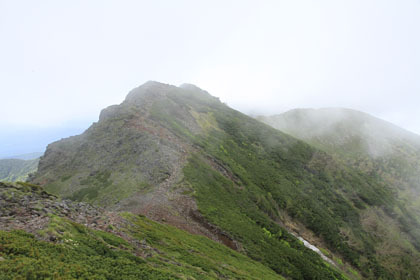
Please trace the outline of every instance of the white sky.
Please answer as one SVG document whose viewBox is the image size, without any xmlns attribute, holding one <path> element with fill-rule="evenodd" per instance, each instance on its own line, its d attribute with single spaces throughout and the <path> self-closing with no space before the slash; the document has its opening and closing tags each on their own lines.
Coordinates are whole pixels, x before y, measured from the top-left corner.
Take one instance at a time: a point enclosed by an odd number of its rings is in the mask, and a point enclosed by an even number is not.
<svg viewBox="0 0 420 280">
<path fill-rule="evenodd" d="M 120 103 L 131 89 L 151 79 L 172 84 L 193 83 L 208 91 L 233 107 L 246 113 L 279 113 L 296 107 L 347 107 L 364 111 L 420 134 L 420 0 L 388 0 L 272 1 L 196 1 L 88 1 L 36 1 L 0 0 L 0 98 L 1 104 L 0 133 L 11 141 L 12 131 L 38 128 L 42 130 L 81 124 L 81 130 L 97 119 L 101 109 L 110 105 Z"/>
</svg>

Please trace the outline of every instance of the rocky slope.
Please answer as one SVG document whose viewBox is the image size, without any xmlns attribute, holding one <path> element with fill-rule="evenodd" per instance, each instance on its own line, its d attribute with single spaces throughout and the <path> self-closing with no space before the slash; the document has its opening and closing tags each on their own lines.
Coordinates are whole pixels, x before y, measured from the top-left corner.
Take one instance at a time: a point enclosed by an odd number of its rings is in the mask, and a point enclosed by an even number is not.
<svg viewBox="0 0 420 280">
<path fill-rule="evenodd" d="M 83 134 L 50 144 L 40 161 L 38 172 L 31 178 L 32 182 L 43 185 L 50 192 L 73 200 L 89 202 L 113 211 L 129 211 L 203 235 L 220 242 L 250 257 L 279 274 L 292 279 L 395 279 L 418 278 L 419 240 L 415 232 L 419 226 L 404 205 L 397 200 L 392 189 L 377 178 L 349 167 L 322 151 L 238 112 L 226 106 L 203 90 L 191 85 L 177 87 L 153 82 L 149 82 L 130 92 L 124 102 L 103 110 L 98 121 Z M 325 261 L 293 235 L 300 236 L 316 246 L 333 261 L 333 265 Z M 375 225 L 370 217 L 377 217 Z"/>
<path fill-rule="evenodd" d="M 25 183 L 0 183 L 0 279 L 283 279 L 271 270 L 256 262 L 226 247 L 199 236 L 194 236 L 169 226 L 159 224 L 145 218 L 126 213 L 110 212 L 83 202 L 72 202 L 68 200 L 62 200 L 44 191 L 41 187 Z"/>
<path fill-rule="evenodd" d="M 7 181 L 11 182 L 20 181 L 24 181 L 27 179 L 29 174 L 36 172 L 38 165 L 39 159 L 26 160 L 20 159 L 0 159 L 0 181 Z"/>
</svg>

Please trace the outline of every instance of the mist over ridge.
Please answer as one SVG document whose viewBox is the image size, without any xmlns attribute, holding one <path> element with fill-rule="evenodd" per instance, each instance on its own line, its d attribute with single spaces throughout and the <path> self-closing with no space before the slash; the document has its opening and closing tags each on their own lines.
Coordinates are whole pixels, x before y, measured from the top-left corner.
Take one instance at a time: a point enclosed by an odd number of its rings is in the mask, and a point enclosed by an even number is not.
<svg viewBox="0 0 420 280">
<path fill-rule="evenodd" d="M 367 113 L 352 109 L 344 108 L 335 108 L 305 109 L 294 109 L 281 114 L 270 116 L 261 116 L 257 118 L 283 131 L 301 139 L 310 140 L 328 141 L 328 137 L 334 135 L 335 138 L 331 139 L 331 144 L 340 146 L 346 144 L 355 138 L 359 138 L 363 140 L 360 149 L 373 157 L 377 157 L 393 153 L 393 147 L 391 143 L 402 142 L 419 147 L 420 143 L 420 136 L 414 133 L 399 127 L 391 123 L 372 116 Z"/>
<path fill-rule="evenodd" d="M 257 118 L 273 127 L 309 143 L 327 152 L 346 164 L 372 176 L 378 176 L 388 184 L 399 190 L 398 194 L 416 214 L 416 219 L 420 220 L 420 136 L 390 123 L 359 111 L 340 108 L 324 108 L 322 109 L 299 109 L 291 110 L 282 114 L 271 116 L 261 116 Z"/>
</svg>

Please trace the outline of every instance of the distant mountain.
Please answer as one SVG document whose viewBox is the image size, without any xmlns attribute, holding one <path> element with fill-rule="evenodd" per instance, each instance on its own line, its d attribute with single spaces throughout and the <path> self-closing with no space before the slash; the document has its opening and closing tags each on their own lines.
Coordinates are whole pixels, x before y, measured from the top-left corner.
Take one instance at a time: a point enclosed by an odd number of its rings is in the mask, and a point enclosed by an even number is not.
<svg viewBox="0 0 420 280">
<path fill-rule="evenodd" d="M 262 121 L 282 131 L 307 142 L 329 153 L 339 160 L 371 176 L 378 176 L 388 185 L 398 192 L 399 198 L 416 213 L 415 217 L 420 221 L 420 136 L 362 112 L 348 109 L 332 108 L 325 109 L 296 109 L 279 115 L 268 117 L 259 117 Z"/>
<path fill-rule="evenodd" d="M 420 136 L 398 127 L 390 123 L 359 111 L 341 108 L 326 108 L 324 109 L 295 109 L 279 115 L 257 118 L 278 129 L 330 152 L 343 154 L 348 157 L 352 157 L 357 158 L 363 156 L 368 156 L 372 158 L 379 158 L 406 151 L 400 151 L 397 147 L 403 145 L 410 149 L 407 153 L 416 153 L 420 148 Z"/>
<path fill-rule="evenodd" d="M 29 160 L 36 159 L 42 156 L 44 154 L 41 152 L 32 152 L 34 153 L 29 153 L 17 155 L 5 157 L 1 158 L 0 160 L 3 159 L 14 159 Z"/>
<path fill-rule="evenodd" d="M 130 92 L 123 103 L 109 107 L 101 112 L 99 120 L 82 134 L 50 144 L 40 161 L 38 172 L 30 179 L 34 183 L 42 185 L 49 191 L 72 200 L 89 202 L 114 211 L 128 211 L 196 233 L 204 235 L 248 256 L 282 276 L 293 279 L 420 279 L 418 260 L 420 256 L 420 225 L 396 194 L 393 186 L 385 184 L 381 178 L 351 167 L 340 159 L 277 130 L 228 107 L 204 91 L 192 85 L 174 86 L 153 82 L 148 82 Z M 303 238 L 319 248 L 318 252 L 329 258 L 331 262 L 304 246 Z M 374 149 L 375 157 L 382 150 Z M 221 274 L 216 278 L 227 278 Z"/>
<path fill-rule="evenodd" d="M 0 159 L 0 181 L 6 181 L 10 182 L 21 181 L 25 181 L 29 174 L 33 173 L 37 170 L 39 158 L 30 160 L 16 159 Z"/>
</svg>

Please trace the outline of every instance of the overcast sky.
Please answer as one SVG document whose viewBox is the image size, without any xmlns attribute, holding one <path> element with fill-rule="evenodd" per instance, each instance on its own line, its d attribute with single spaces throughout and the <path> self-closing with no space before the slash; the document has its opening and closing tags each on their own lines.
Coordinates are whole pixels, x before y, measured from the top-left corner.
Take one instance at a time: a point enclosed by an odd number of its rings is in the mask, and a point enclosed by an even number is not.
<svg viewBox="0 0 420 280">
<path fill-rule="evenodd" d="M 273 114 L 297 107 L 346 107 L 361 110 L 420 134 L 420 0 L 388 0 L 272 1 L 196 1 L 88 1 L 41 1 L 0 0 L 0 95 L 1 105 L 0 132 L 0 156 L 43 150 L 46 143 L 62 137 L 81 132 L 97 119 L 101 108 L 122 102 L 129 90 L 149 80 L 173 84 L 192 83 L 208 91 L 237 110 L 253 114 Z"/>
</svg>

